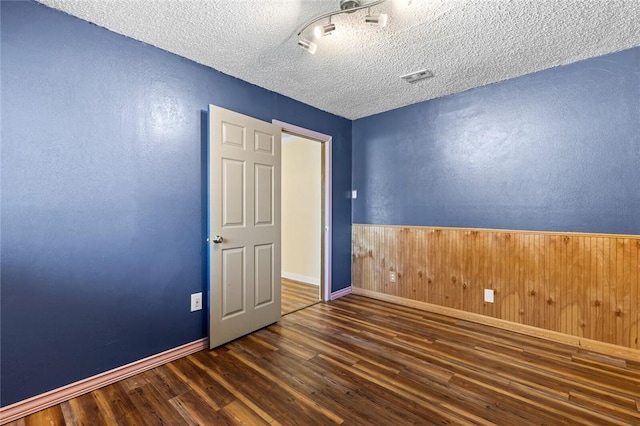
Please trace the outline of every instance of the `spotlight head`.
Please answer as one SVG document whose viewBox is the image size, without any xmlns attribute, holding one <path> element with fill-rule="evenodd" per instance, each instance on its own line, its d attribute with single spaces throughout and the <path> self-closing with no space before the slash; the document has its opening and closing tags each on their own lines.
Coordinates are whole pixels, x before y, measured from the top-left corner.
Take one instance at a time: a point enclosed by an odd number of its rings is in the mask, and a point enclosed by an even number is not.
<svg viewBox="0 0 640 426">
<path fill-rule="evenodd" d="M 317 47 L 316 43 L 309 41 L 305 39 L 299 39 L 298 44 L 299 46 L 307 51 L 311 54 L 315 54 L 316 50 L 317 52 Z"/>
<path fill-rule="evenodd" d="M 323 36 L 328 35 L 336 29 L 335 24 L 329 23 L 323 26 L 321 25 L 314 26 L 314 35 L 317 39 Z"/>
<path fill-rule="evenodd" d="M 365 17 L 365 21 L 367 24 L 376 25 L 380 27 L 385 27 L 388 21 L 388 15 L 383 13 L 378 13 L 373 15 L 369 14 Z"/>
</svg>

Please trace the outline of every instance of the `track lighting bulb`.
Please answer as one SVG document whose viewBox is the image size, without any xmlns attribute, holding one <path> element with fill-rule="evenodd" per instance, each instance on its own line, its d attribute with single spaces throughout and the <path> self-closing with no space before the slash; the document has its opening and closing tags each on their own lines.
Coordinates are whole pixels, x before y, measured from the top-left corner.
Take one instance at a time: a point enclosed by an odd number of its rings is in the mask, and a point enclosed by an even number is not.
<svg viewBox="0 0 640 426">
<path fill-rule="evenodd" d="M 315 54 L 317 50 L 317 46 L 316 43 L 309 41 L 305 39 L 299 39 L 298 44 L 301 47 L 306 50 L 311 54 Z"/>
<path fill-rule="evenodd" d="M 336 29 L 335 24 L 329 23 L 325 25 L 318 25 L 314 27 L 314 35 L 317 39 L 323 36 L 328 35 Z"/>
<path fill-rule="evenodd" d="M 365 17 L 365 22 L 372 25 L 376 25 L 380 27 L 385 27 L 388 21 L 388 15 L 383 13 L 378 13 L 373 15 L 369 14 Z"/>
</svg>

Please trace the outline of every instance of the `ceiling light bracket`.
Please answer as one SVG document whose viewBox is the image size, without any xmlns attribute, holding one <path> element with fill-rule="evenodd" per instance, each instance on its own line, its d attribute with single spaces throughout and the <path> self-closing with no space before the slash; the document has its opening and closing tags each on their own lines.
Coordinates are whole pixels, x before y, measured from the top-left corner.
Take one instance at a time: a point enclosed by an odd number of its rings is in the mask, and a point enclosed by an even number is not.
<svg viewBox="0 0 640 426">
<path fill-rule="evenodd" d="M 340 9 L 346 13 L 351 13 L 355 11 L 354 9 L 360 6 L 361 6 L 361 1 L 357 0 L 341 0 L 340 3 Z"/>
</svg>

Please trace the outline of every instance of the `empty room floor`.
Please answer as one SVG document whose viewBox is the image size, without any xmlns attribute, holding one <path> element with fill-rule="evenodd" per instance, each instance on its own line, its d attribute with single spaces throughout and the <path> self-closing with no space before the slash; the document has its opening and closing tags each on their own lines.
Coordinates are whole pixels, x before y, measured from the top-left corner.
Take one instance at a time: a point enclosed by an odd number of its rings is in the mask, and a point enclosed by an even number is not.
<svg viewBox="0 0 640 426">
<path fill-rule="evenodd" d="M 281 314 L 283 315 L 291 313 L 303 308 L 310 306 L 316 303 L 320 300 L 319 291 L 319 286 L 304 283 L 283 278 L 281 281 Z"/>
<path fill-rule="evenodd" d="M 347 424 L 354 425 L 446 424 L 551 425 L 559 424 L 640 425 L 640 361 L 607 356 L 579 348 L 358 296 L 350 295 L 328 303 L 319 303 L 286 316 L 278 323 L 211 351 L 202 351 L 34 414 L 10 425 L 75 424 L 220 425 L 224 424 L 275 425 Z"/>
</svg>

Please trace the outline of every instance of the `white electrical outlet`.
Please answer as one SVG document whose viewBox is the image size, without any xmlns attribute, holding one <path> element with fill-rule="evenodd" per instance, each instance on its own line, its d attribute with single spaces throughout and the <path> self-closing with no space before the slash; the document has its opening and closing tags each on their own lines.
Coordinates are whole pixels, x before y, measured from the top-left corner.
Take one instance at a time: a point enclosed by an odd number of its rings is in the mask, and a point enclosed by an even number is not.
<svg viewBox="0 0 640 426">
<path fill-rule="evenodd" d="M 198 293 L 191 294 L 191 312 L 197 311 L 202 309 L 202 292 Z"/>
<path fill-rule="evenodd" d="M 357 190 L 352 190 L 352 197 L 350 198 L 354 199 L 357 199 L 358 193 L 357 195 Z"/>
<path fill-rule="evenodd" d="M 484 289 L 484 301 L 488 303 L 494 303 L 494 290 L 492 289 Z"/>
<path fill-rule="evenodd" d="M 395 283 L 396 281 L 396 272 L 394 271 L 390 271 L 389 278 L 390 283 Z"/>
</svg>

